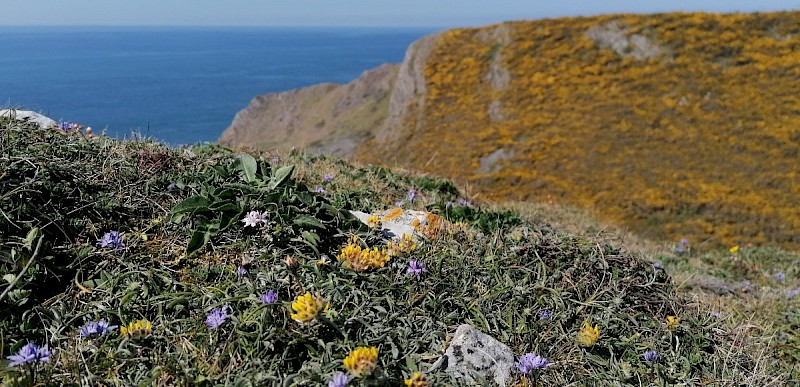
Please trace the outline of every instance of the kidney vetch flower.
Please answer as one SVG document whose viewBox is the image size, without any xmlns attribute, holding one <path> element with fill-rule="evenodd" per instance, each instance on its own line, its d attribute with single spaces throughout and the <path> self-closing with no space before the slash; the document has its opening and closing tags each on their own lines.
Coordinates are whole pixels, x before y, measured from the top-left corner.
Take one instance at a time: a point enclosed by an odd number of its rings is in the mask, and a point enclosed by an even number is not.
<svg viewBox="0 0 800 387">
<path fill-rule="evenodd" d="M 300 323 L 307 323 L 315 319 L 319 313 L 328 307 L 328 304 L 320 297 L 313 295 L 309 292 L 306 292 L 305 294 L 298 296 L 294 302 L 291 303 L 291 308 L 295 311 L 289 316 L 294 320 Z"/>
<path fill-rule="evenodd" d="M 343 361 L 344 365 L 352 375 L 358 377 L 365 374 L 369 374 L 377 366 L 378 350 L 376 347 L 359 347 L 349 353 L 347 357 Z"/>
<path fill-rule="evenodd" d="M 577 334 L 577 340 L 580 345 L 586 347 L 590 347 L 594 345 L 598 340 L 600 336 L 599 328 L 598 324 L 593 327 L 586 321 L 583 326 Z"/>
</svg>

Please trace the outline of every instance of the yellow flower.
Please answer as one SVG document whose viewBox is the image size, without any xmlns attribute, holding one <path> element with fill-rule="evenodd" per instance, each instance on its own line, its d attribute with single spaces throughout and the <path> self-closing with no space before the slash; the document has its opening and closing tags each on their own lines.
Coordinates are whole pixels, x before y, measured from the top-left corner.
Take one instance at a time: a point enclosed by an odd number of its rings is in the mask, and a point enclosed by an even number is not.
<svg viewBox="0 0 800 387">
<path fill-rule="evenodd" d="M 577 339 L 578 343 L 582 346 L 589 347 L 593 346 L 598 340 L 600 336 L 599 328 L 598 324 L 593 327 L 586 321 L 583 326 L 577 334 Z"/>
<path fill-rule="evenodd" d="M 672 316 L 667 316 L 666 320 L 666 324 L 667 328 L 671 330 L 676 328 L 680 326 L 680 321 L 681 321 L 680 317 Z"/>
<path fill-rule="evenodd" d="M 729 249 L 730 253 L 735 254 L 739 251 L 739 247 L 740 246 L 737 245 L 733 246 Z"/>
<path fill-rule="evenodd" d="M 365 249 L 360 246 L 357 237 L 353 237 L 349 243 L 342 249 L 337 257 L 337 259 L 353 270 L 360 271 L 366 270 L 372 268 L 380 268 L 384 267 L 385 263 L 389 261 L 390 257 L 385 249 L 379 249 L 376 247 L 372 249 Z"/>
<path fill-rule="evenodd" d="M 359 347 L 349 353 L 347 357 L 343 361 L 344 365 L 352 375 L 357 377 L 371 372 L 377 366 L 378 350 L 376 347 Z"/>
<path fill-rule="evenodd" d="M 297 296 L 296 300 L 292 302 L 291 307 L 295 313 L 292 313 L 290 317 L 294 320 L 300 323 L 306 323 L 315 319 L 320 312 L 326 309 L 329 305 L 320 297 L 313 295 L 309 292 L 307 292 L 303 295 Z"/>
<path fill-rule="evenodd" d="M 147 336 L 152 333 L 152 324 L 146 319 L 141 319 L 120 328 L 121 334 L 127 336 L 134 338 L 139 338 Z"/>
<path fill-rule="evenodd" d="M 371 215 L 367 218 L 367 222 L 369 226 L 374 227 L 376 227 L 381 224 L 380 223 L 379 217 L 375 215 Z"/>
<path fill-rule="evenodd" d="M 419 372 L 415 372 L 411 378 L 405 380 L 406 387 L 426 387 L 430 386 L 425 376 Z"/>
<path fill-rule="evenodd" d="M 401 257 L 410 255 L 410 253 L 417 249 L 417 245 L 412 237 L 407 234 L 403 234 L 397 242 L 388 242 L 387 245 L 388 253 L 390 256 Z"/>
</svg>

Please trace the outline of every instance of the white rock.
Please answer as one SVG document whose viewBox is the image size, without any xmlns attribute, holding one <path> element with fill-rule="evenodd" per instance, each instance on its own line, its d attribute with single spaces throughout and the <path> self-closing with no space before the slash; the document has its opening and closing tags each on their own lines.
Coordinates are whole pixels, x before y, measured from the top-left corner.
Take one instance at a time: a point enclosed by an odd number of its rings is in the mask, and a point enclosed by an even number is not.
<svg viewBox="0 0 800 387">
<path fill-rule="evenodd" d="M 57 125 L 56 121 L 39 113 L 34 112 L 25 110 L 7 109 L 0 109 L 0 117 L 10 117 L 18 119 L 27 119 L 36 123 L 42 128 L 53 126 Z"/>
<path fill-rule="evenodd" d="M 509 347 L 471 325 L 463 324 L 458 327 L 450 344 L 445 353 L 431 368 L 430 373 L 441 367 L 447 373 L 456 378 L 464 380 L 465 385 L 475 385 L 480 379 L 491 380 L 501 386 L 506 386 L 511 380 L 511 373 L 515 365 L 515 355 Z"/>
<path fill-rule="evenodd" d="M 390 217 L 390 220 L 385 220 L 387 215 L 398 210 L 398 208 L 376 212 L 372 214 L 359 211 L 350 211 L 350 213 L 357 217 L 364 224 L 370 225 L 368 220 L 370 216 L 377 216 L 381 222 L 384 235 L 389 238 L 398 239 L 404 234 L 414 237 L 416 240 L 416 233 L 413 224 L 416 219 L 422 225 L 426 224 L 429 212 L 412 210 L 403 210 L 401 215 L 397 217 Z"/>
</svg>

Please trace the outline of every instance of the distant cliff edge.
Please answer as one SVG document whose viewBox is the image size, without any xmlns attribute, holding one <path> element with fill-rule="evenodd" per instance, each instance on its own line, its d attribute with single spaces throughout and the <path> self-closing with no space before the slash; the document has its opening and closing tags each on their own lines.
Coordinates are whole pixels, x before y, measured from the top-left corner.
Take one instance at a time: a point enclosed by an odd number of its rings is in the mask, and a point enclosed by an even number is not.
<svg viewBox="0 0 800 387">
<path fill-rule="evenodd" d="M 382 66 L 345 85 L 326 84 L 256 97 L 220 138 L 222 144 L 246 144 L 266 148 L 299 148 L 434 173 L 467 183 L 493 198 L 563 203 L 593 209 L 601 220 L 626 226 L 648 236 L 676 241 L 684 238 L 709 246 L 755 243 L 800 250 L 800 168 L 800 11 L 750 14 L 677 13 L 650 15 L 618 15 L 511 22 L 479 28 L 449 30 L 420 39 L 409 47 L 402 64 Z"/>
<path fill-rule="evenodd" d="M 346 156 L 353 152 L 357 145 L 379 133 L 385 133 L 384 127 L 400 127 L 412 103 L 422 104 L 425 87 L 422 71 L 427 56 L 436 40 L 435 34 L 420 39 L 411 45 L 402 64 L 386 64 L 365 72 L 358 78 L 345 85 L 326 83 L 279 93 L 272 93 L 255 97 L 246 108 L 237 113 L 231 125 L 223 133 L 218 142 L 225 145 L 247 145 L 267 149 L 275 148 L 282 149 L 301 148 L 310 152 Z"/>
</svg>

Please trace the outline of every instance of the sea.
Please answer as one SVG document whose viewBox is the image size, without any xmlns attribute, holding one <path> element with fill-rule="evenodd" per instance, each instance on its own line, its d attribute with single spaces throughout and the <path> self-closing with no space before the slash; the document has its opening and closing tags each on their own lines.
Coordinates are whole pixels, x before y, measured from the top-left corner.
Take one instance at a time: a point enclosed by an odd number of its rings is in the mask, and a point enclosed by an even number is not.
<svg viewBox="0 0 800 387">
<path fill-rule="evenodd" d="M 120 138 L 142 136 L 159 140 L 175 146 L 216 141 L 238 112 L 256 95 L 289 90 L 324 82 L 346 83 L 356 78 L 364 71 L 386 63 L 400 63 L 408 46 L 415 40 L 437 30 L 433 28 L 376 28 L 126 27 L 26 27 L 0 26 L 0 108 L 21 108 L 40 112 L 58 121 L 73 122 L 92 127 L 94 132 Z"/>
</svg>

